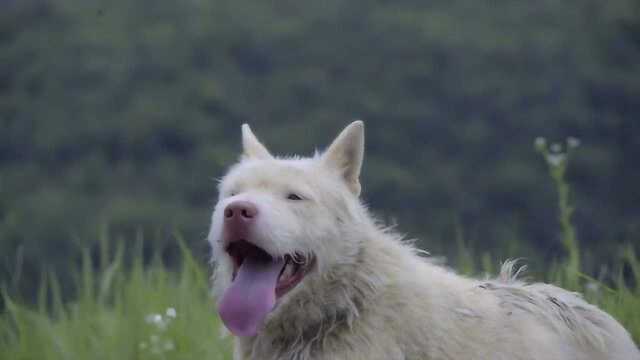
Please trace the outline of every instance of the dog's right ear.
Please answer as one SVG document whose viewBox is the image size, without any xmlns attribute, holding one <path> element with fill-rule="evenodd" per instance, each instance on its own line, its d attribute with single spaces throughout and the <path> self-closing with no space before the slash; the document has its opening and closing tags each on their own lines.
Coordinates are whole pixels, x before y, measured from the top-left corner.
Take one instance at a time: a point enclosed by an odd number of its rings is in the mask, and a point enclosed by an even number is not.
<svg viewBox="0 0 640 360">
<path fill-rule="evenodd" d="M 242 136 L 243 154 L 243 158 L 256 159 L 272 159 L 273 157 L 266 148 L 263 144 L 261 144 L 251 130 L 248 124 L 242 124 Z"/>
</svg>

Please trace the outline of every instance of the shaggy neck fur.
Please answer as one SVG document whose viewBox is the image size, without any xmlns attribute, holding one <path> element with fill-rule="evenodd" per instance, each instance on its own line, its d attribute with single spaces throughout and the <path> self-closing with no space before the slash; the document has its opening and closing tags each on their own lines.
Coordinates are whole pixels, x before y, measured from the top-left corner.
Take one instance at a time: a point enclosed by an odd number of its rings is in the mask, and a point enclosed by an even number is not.
<svg viewBox="0 0 640 360">
<path fill-rule="evenodd" d="M 335 265 L 322 276 L 314 273 L 290 299 L 277 308 L 268 319 L 265 327 L 258 336 L 251 338 L 239 338 L 237 350 L 247 359 L 308 359 L 315 358 L 314 354 L 332 353 L 331 349 L 357 348 L 357 344 L 370 341 L 366 334 L 370 331 L 358 324 L 368 317 L 368 310 L 377 299 L 380 292 L 390 280 L 387 268 L 380 266 L 380 254 L 391 257 L 397 251 L 406 252 L 412 250 L 399 243 L 399 236 L 376 229 L 372 224 L 369 230 L 377 235 L 361 233 L 363 246 L 358 248 L 352 263 Z M 383 262 L 391 265 L 393 259 Z M 380 246 L 389 247 L 381 252 Z"/>
</svg>

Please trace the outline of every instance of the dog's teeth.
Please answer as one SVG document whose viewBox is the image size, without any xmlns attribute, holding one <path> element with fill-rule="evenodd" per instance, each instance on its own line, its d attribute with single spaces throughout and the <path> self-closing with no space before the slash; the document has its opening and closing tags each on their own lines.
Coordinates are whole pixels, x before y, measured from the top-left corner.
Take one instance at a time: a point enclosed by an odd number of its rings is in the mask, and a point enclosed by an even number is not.
<svg viewBox="0 0 640 360">
<path fill-rule="evenodd" d="M 294 272 L 294 267 L 292 263 L 291 262 L 287 262 L 283 271 L 280 278 L 282 280 L 284 280 L 292 276 Z"/>
</svg>

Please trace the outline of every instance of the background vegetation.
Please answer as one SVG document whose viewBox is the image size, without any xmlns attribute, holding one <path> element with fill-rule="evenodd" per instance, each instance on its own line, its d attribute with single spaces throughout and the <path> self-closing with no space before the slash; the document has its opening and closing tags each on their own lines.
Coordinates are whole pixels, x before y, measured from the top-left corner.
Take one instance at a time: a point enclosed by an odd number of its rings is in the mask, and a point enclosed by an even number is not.
<svg viewBox="0 0 640 360">
<path fill-rule="evenodd" d="M 612 287 L 635 286 L 631 254 L 640 252 L 640 166 L 640 3 L 633 0 L 503 1 L 301 1 L 195 0 L 177 2 L 148 0 L 0 0 L 0 284 L 13 296 L 34 304 L 44 275 L 56 273 L 62 299 L 77 298 L 82 292 L 73 274 L 80 265 L 84 248 L 95 261 L 101 252 L 99 243 L 123 243 L 123 262 L 135 260 L 131 250 L 139 237 L 146 239 L 140 253 L 147 264 L 156 252 L 170 270 L 181 261 L 172 233 L 181 233 L 198 262 L 207 258 L 206 233 L 215 194 L 215 181 L 238 156 L 240 124 L 247 121 L 276 154 L 309 153 L 324 146 L 350 119 L 363 118 L 367 126 L 367 155 L 363 174 L 364 198 L 376 214 L 393 223 L 433 254 L 444 254 L 457 268 L 484 268 L 508 257 L 524 257 L 538 279 L 553 278 L 547 270 L 561 259 L 572 259 L 573 272 L 598 279 Z M 565 172 L 575 191 L 575 243 L 573 251 L 561 235 L 553 181 L 546 178 L 546 163 L 532 150 L 535 137 L 544 135 L 550 143 L 574 136 L 583 143 Z"/>
<path fill-rule="evenodd" d="M 209 298 L 208 270 L 194 260 L 185 246 L 180 253 L 182 263 L 178 272 L 170 272 L 156 259 L 151 265 L 143 267 L 141 249 L 126 271 L 122 245 L 114 253 L 104 250 L 101 255 L 104 262 L 99 271 L 93 271 L 93 264 L 88 253 L 84 257 L 81 269 L 74 273 L 79 277 L 76 285 L 79 295 L 73 303 L 64 303 L 60 292 L 57 278 L 51 274 L 42 284 L 39 291 L 37 307 L 27 307 L 6 298 L 6 310 L 0 317 L 0 358 L 13 360 L 58 359 L 62 360 L 111 359 L 115 360 L 132 359 L 205 359 L 218 360 L 231 358 L 230 337 L 222 338 L 220 322 L 215 314 L 214 302 Z"/>
<path fill-rule="evenodd" d="M 157 252 L 149 266 L 143 266 L 142 239 L 137 240 L 131 263 L 126 266 L 123 243 L 119 242 L 115 250 L 111 250 L 111 239 L 102 236 L 98 264 L 92 263 L 92 257 L 86 250 L 82 257 L 82 267 L 74 273 L 76 277 L 77 300 L 67 303 L 63 302 L 57 277 L 50 273 L 40 283 L 37 308 L 17 304 L 5 294 L 6 310 L 0 317 L 0 358 L 5 359 L 129 359 L 231 359 L 230 337 L 215 337 L 220 330 L 220 323 L 208 295 L 207 269 L 194 259 L 181 237 L 175 236 L 180 248 L 181 267 L 178 272 L 168 271 Z M 569 256 L 553 264 L 546 273 L 546 278 L 568 289 L 584 293 L 587 299 L 610 313 L 629 329 L 636 341 L 640 340 L 640 287 L 630 288 L 620 272 L 613 288 L 579 271 L 579 250 L 573 238 L 575 230 L 571 222 L 571 204 L 561 195 L 558 202 L 562 227 L 559 235 Z M 474 254 L 462 246 L 457 255 L 459 269 L 466 274 L 491 273 L 499 265 L 484 257 L 481 270 L 474 265 Z M 546 158 L 560 194 L 569 189 L 563 175 L 569 158 L 550 153 L 544 146 L 539 146 Z M 624 261 L 631 267 L 634 281 L 640 280 L 640 262 L 631 249 L 626 248 Z"/>
</svg>

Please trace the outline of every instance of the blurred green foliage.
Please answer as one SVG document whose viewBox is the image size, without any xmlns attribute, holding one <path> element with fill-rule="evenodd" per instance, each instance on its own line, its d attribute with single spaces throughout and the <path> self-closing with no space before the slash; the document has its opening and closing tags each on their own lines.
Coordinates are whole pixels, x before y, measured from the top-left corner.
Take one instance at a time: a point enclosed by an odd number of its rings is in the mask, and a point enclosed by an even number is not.
<svg viewBox="0 0 640 360">
<path fill-rule="evenodd" d="M 206 236 L 210 212 L 215 201 L 215 181 L 238 156 L 240 124 L 247 121 L 275 154 L 312 153 L 315 147 L 321 148 L 352 118 L 363 118 L 367 126 L 367 154 L 363 176 L 365 200 L 380 217 L 394 223 L 434 254 L 455 254 L 457 232 L 482 260 L 527 256 L 527 262 L 544 263 L 566 252 L 558 238 L 553 186 L 531 144 L 537 135 L 556 140 L 575 135 L 584 143 L 567 170 L 568 179 L 575 187 L 577 210 L 574 216 L 583 254 L 581 267 L 593 275 L 616 258 L 620 243 L 640 244 L 640 166 L 640 3 L 632 0 L 595 1 L 361 1 L 162 1 L 0 0 L 0 281 L 24 292 L 34 291 L 43 271 L 57 270 L 64 288 L 71 288 L 70 266 L 79 261 L 82 247 L 93 247 L 105 229 L 126 244 L 143 234 L 150 249 L 165 249 L 163 255 L 170 260 L 176 249 L 167 241 L 175 230 L 182 232 L 200 260 L 207 257 Z"/>
<path fill-rule="evenodd" d="M 121 245 L 115 255 L 105 252 L 100 253 L 106 265 L 93 272 L 94 265 L 87 253 L 83 258 L 81 267 L 73 270 L 80 279 L 74 287 L 80 295 L 71 302 L 64 302 L 58 288 L 55 277 L 51 274 L 40 284 L 37 306 L 31 306 L 15 301 L 4 294 L 7 309 L 0 314 L 0 358 L 14 360 L 53 359 L 119 359 L 231 359 L 230 337 L 222 338 L 222 326 L 216 314 L 214 301 L 209 295 L 208 270 L 195 260 L 186 247 L 182 247 L 178 255 L 181 261 L 178 271 L 169 271 L 158 259 L 148 266 L 143 266 L 141 254 L 137 254 L 126 271 Z"/>
</svg>

